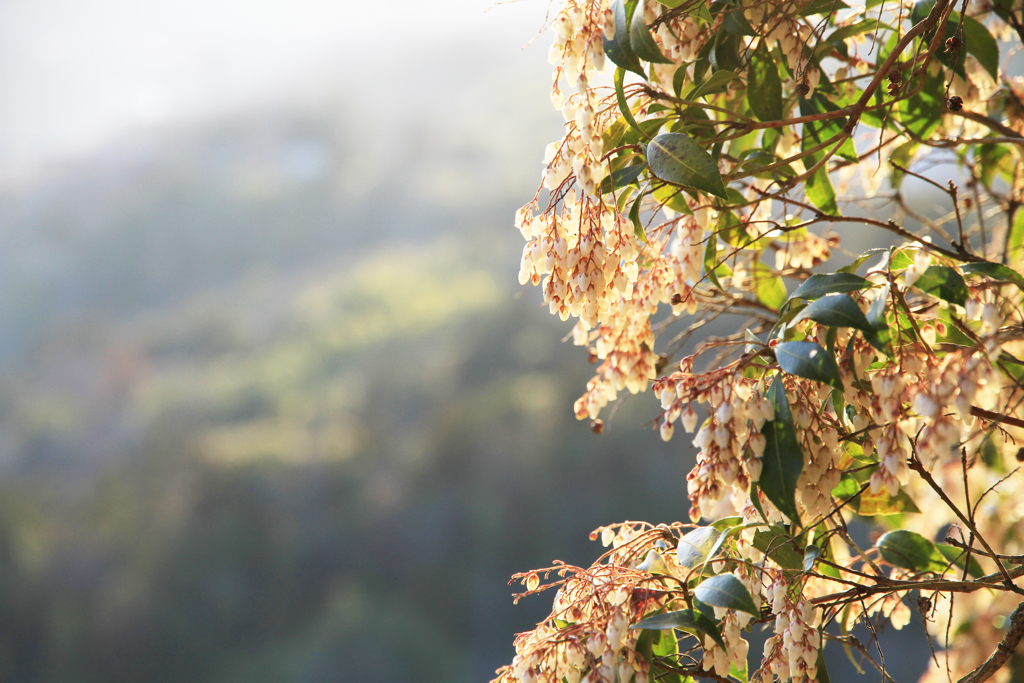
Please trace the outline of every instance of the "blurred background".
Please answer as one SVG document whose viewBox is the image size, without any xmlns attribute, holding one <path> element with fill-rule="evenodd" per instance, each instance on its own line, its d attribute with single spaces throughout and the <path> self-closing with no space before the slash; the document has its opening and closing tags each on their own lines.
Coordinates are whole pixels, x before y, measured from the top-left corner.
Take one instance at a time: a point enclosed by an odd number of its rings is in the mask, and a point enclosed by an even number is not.
<svg viewBox="0 0 1024 683">
<path fill-rule="evenodd" d="M 486 681 L 513 656 L 512 634 L 529 629 L 551 608 L 546 596 L 512 606 L 509 575 L 558 560 L 589 565 L 601 551 L 586 535 L 598 525 L 628 519 L 664 522 L 686 518 L 685 477 L 694 455 L 686 438 L 665 445 L 645 424 L 657 411 L 652 400 L 627 401 L 600 438 L 574 419 L 570 406 L 592 372 L 583 352 L 559 341 L 570 329 L 541 307 L 539 292 L 515 283 L 522 243 L 512 215 L 536 191 L 544 145 L 560 133 L 561 117 L 549 106 L 548 36 L 524 48 L 543 26 L 547 0 L 492 5 L 491 0 L 357 2 L 316 0 L 90 0 L 4 0 L 0 5 L 0 574 L 0 682 L 157 682 Z"/>
</svg>

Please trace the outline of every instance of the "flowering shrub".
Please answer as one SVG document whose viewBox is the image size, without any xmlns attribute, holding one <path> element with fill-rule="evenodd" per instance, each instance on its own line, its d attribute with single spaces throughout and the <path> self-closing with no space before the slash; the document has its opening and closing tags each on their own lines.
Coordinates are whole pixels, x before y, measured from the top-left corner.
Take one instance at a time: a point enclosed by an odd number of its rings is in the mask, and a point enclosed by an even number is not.
<svg viewBox="0 0 1024 683">
<path fill-rule="evenodd" d="M 1024 82 L 1006 72 L 1024 36 L 1022 1 L 870 0 L 866 9 L 835 0 L 568 0 L 554 18 L 552 103 L 565 118 L 565 135 L 545 150 L 541 189 L 514 219 L 525 240 L 519 282 L 539 285 L 552 314 L 574 319 L 573 342 L 588 349 L 597 371 L 573 409 L 600 434 L 607 404 L 649 389 L 660 402 L 659 427 L 665 441 L 681 426 L 700 450 L 686 483 L 690 522 L 659 526 L 625 521 L 594 532 L 609 549 L 592 567 L 554 566 L 516 576 L 530 594 L 554 589 L 554 611 L 533 631 L 517 636 L 514 661 L 497 672 L 499 683 L 724 680 L 827 681 L 822 647 L 839 642 L 855 660 L 891 677 L 851 629 L 863 623 L 873 636 L 886 620 L 898 630 L 917 614 L 938 646 L 926 680 L 1007 680 L 1024 657 L 1014 654 L 1024 631 L 1024 505 L 1021 501 L 1024 355 L 1024 176 L 1021 172 Z M 725 313 L 747 320 L 734 336 L 705 341 L 692 356 L 675 357 L 700 328 Z M 900 192 L 909 175 L 942 199 L 940 218 L 919 215 Z M 854 227 L 885 244 L 858 255 L 843 253 L 838 229 Z M 856 544 L 848 528 L 853 522 L 881 527 L 871 547 Z M 750 659 L 745 632 L 769 630 L 761 658 Z M 957 168 L 948 183 L 924 173 L 941 160 Z"/>
</svg>

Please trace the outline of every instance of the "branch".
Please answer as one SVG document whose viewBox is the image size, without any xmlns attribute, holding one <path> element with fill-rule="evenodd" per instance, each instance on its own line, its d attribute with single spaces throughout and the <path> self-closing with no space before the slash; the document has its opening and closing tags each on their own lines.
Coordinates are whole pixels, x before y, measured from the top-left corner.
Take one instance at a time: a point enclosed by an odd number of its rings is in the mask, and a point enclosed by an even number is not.
<svg viewBox="0 0 1024 683">
<path fill-rule="evenodd" d="M 1024 602 L 1021 602 L 1010 616 L 1010 624 L 1004 637 L 990 657 L 977 669 L 959 680 L 958 683 L 980 683 L 986 680 L 999 670 L 1015 650 L 1024 634 Z"/>
</svg>

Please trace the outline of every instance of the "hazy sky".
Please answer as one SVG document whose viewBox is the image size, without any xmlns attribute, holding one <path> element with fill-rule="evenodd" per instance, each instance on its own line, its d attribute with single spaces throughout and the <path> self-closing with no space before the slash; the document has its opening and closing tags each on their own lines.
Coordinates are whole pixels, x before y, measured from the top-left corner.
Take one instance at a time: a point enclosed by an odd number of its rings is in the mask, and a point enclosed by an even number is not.
<svg viewBox="0 0 1024 683">
<path fill-rule="evenodd" d="M 425 46 L 461 41 L 470 35 L 509 52 L 511 60 L 542 24 L 548 0 L 524 0 L 495 7 L 493 0 L 366 0 L 105 0 L 0 0 L 0 133 L 0 166 L 6 169 L 86 153 L 124 130 L 193 118 L 267 98 L 333 65 L 357 76 L 375 77 L 374 65 L 380 57 L 394 58 L 405 52 L 412 55 Z M 531 48 L 546 53 L 547 40 Z"/>
</svg>

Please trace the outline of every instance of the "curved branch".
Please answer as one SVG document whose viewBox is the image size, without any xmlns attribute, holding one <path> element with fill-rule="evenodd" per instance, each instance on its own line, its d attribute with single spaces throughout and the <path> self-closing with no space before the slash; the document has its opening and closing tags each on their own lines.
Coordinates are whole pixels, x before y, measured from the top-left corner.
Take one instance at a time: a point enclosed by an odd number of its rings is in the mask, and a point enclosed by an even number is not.
<svg viewBox="0 0 1024 683">
<path fill-rule="evenodd" d="M 1009 618 L 1010 623 L 1006 633 L 994 652 L 979 668 L 959 680 L 958 683 L 980 683 L 986 680 L 1002 667 L 1016 649 L 1024 633 L 1024 601 L 1017 606 Z"/>
</svg>

